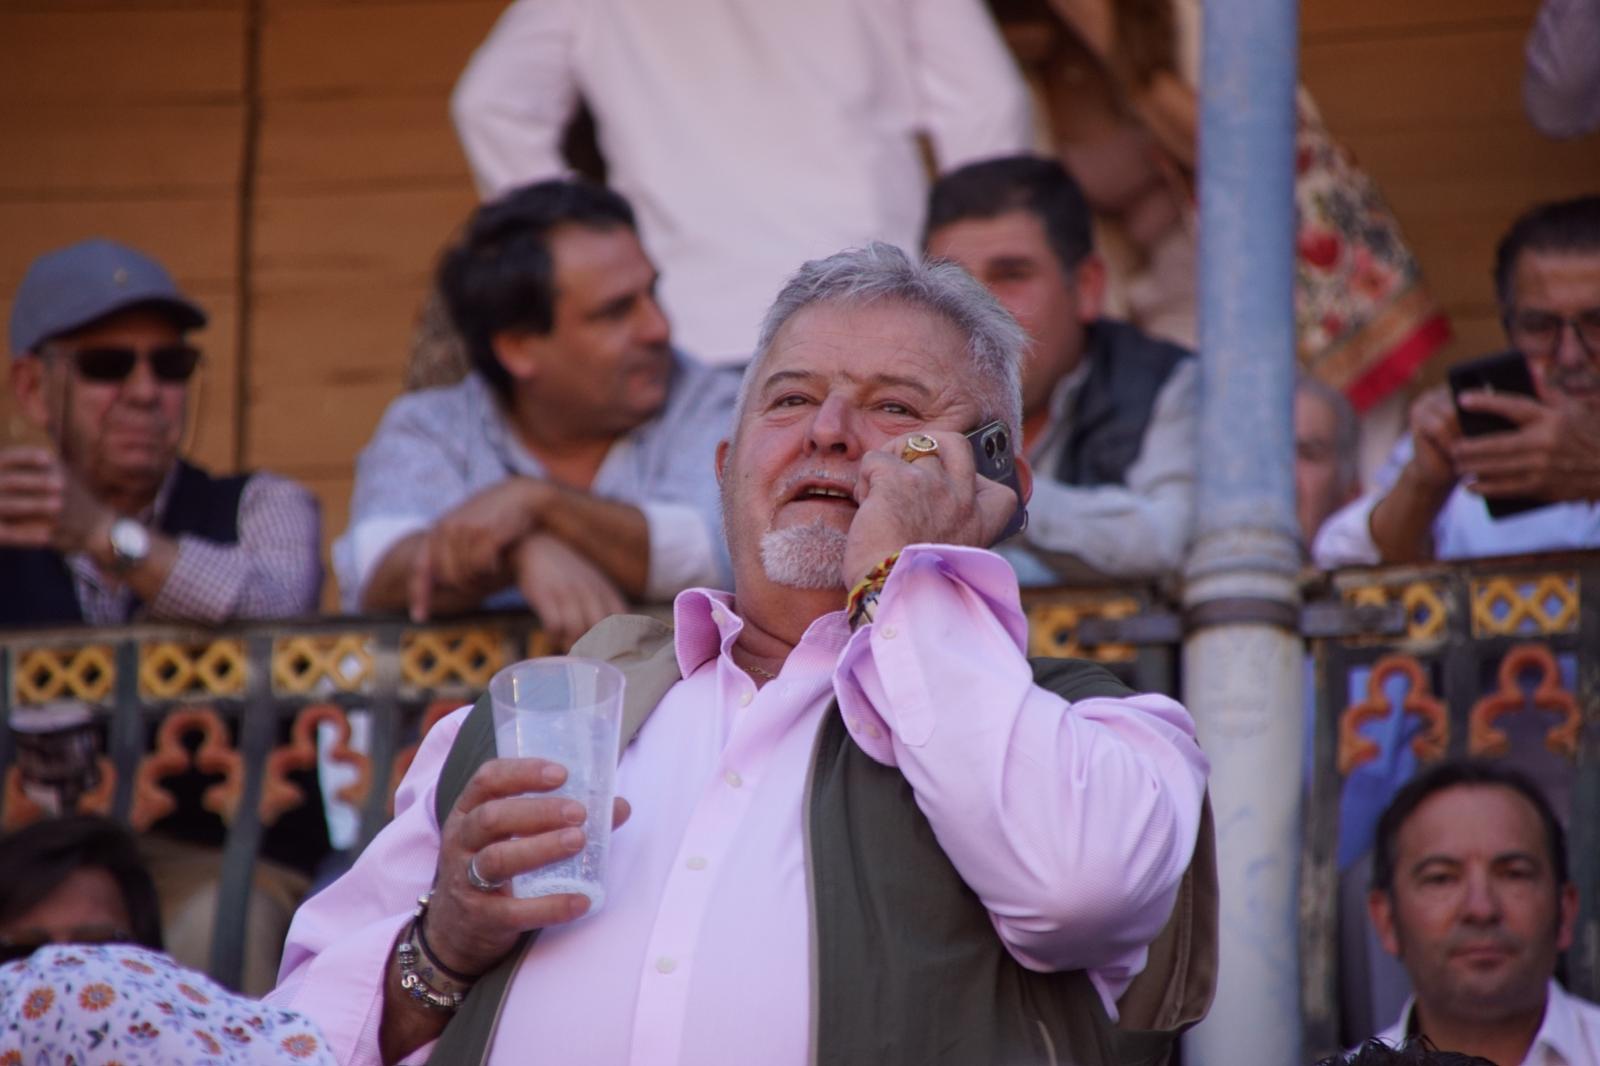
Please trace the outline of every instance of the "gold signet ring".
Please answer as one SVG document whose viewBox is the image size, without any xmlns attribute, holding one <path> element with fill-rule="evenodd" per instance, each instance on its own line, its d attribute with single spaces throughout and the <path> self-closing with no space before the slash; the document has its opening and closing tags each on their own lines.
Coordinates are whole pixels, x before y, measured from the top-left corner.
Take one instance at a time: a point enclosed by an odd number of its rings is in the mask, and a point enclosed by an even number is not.
<svg viewBox="0 0 1600 1066">
<path fill-rule="evenodd" d="M 903 447 L 900 456 L 905 462 L 914 462 L 920 458 L 936 455 L 939 447 L 937 441 L 929 435 L 917 433 L 910 436 Z"/>
</svg>

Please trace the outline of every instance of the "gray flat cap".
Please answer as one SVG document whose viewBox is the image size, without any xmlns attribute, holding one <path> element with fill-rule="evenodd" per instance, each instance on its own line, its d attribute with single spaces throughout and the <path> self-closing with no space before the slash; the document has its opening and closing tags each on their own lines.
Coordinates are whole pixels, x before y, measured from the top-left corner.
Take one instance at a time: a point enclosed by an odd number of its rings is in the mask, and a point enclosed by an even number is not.
<svg viewBox="0 0 1600 1066">
<path fill-rule="evenodd" d="M 50 339 L 72 331 L 109 314 L 138 305 L 157 305 L 172 315 L 182 329 L 198 328 L 207 322 L 204 311 L 179 289 L 166 269 L 152 257 L 106 238 L 93 238 L 42 255 L 31 264 L 16 293 L 10 320 L 9 341 L 14 357 L 28 353 Z"/>
</svg>

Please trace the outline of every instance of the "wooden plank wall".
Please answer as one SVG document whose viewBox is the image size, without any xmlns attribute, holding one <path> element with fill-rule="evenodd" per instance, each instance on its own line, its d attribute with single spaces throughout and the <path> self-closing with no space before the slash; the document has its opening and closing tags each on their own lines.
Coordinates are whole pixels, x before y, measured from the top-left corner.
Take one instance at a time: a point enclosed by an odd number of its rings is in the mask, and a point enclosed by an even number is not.
<svg viewBox="0 0 1600 1066">
<path fill-rule="evenodd" d="M 1504 346 L 1490 279 L 1494 247 L 1514 217 L 1532 203 L 1600 191 L 1600 133 L 1572 142 L 1554 142 L 1540 135 L 1524 118 L 1521 101 L 1522 48 L 1538 4 L 1535 0 L 1310 0 L 1302 5 L 1302 74 L 1335 134 L 1376 177 L 1421 262 L 1430 288 L 1452 321 L 1457 340 L 1424 371 L 1426 382 L 1442 381 L 1448 363 Z"/>
<path fill-rule="evenodd" d="M 124 239 L 160 255 L 215 315 L 201 339 L 208 353 L 193 445 L 201 460 L 217 468 L 268 467 L 306 481 L 322 499 L 328 538 L 345 526 L 351 462 L 401 383 L 412 326 L 437 249 L 474 201 L 447 115 L 449 86 L 502 7 L 502 0 L 0 0 L 0 143 L 8 148 L 0 180 L 0 314 L 29 260 L 40 251 L 95 232 Z M 1305 0 L 1303 73 L 1334 131 L 1379 178 L 1459 335 L 1450 358 L 1486 351 L 1499 341 L 1487 272 L 1494 240 L 1518 209 L 1536 200 L 1600 189 L 1600 136 L 1562 145 L 1540 138 L 1521 116 L 1519 90 L 1522 43 L 1536 0 Z"/>
</svg>

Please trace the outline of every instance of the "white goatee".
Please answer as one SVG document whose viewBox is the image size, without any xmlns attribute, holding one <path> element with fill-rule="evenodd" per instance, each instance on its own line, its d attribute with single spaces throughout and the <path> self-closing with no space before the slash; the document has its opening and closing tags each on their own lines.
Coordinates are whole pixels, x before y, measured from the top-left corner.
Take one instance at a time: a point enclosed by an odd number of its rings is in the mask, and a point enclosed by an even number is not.
<svg viewBox="0 0 1600 1066">
<path fill-rule="evenodd" d="M 847 538 L 846 533 L 819 521 L 804 525 L 770 531 L 763 535 L 760 546 L 763 568 L 768 578 L 777 584 L 800 589 L 837 589 L 843 587 L 843 563 Z"/>
</svg>

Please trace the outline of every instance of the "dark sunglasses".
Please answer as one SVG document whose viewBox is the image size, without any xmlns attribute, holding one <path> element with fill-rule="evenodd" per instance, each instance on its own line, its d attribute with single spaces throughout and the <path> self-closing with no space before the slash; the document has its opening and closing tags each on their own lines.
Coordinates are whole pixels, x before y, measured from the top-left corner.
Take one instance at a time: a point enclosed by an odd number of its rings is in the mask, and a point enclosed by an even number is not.
<svg viewBox="0 0 1600 1066">
<path fill-rule="evenodd" d="M 71 354 L 78 375 L 85 380 L 100 383 L 115 383 L 125 381 L 132 373 L 141 353 L 138 349 L 126 346 L 102 346 L 79 349 Z M 189 345 L 175 344 L 148 349 L 144 354 L 155 377 L 163 383 L 184 383 L 193 375 L 201 357 L 200 349 Z"/>
<path fill-rule="evenodd" d="M 63 938 L 51 938 L 42 930 L 28 930 L 18 937 L 0 936 L 0 965 L 28 958 L 38 949 L 54 944 L 135 944 L 134 934 L 127 930 L 111 926 L 84 926 L 69 930 Z"/>
</svg>

